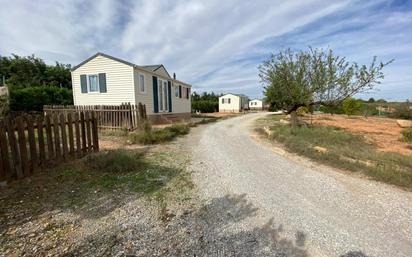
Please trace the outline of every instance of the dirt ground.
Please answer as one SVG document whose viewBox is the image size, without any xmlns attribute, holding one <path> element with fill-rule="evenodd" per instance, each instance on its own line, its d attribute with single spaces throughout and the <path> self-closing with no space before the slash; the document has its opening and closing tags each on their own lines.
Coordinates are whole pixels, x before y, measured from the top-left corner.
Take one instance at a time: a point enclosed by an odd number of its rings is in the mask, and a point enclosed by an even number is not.
<svg viewBox="0 0 412 257">
<path fill-rule="evenodd" d="M 315 124 L 330 126 L 339 127 L 354 133 L 361 134 L 370 142 L 376 145 L 380 151 L 390 152 L 394 152 L 406 155 L 412 155 L 412 147 L 409 145 L 401 141 L 401 129 L 398 125 L 395 119 L 379 117 L 370 117 L 366 118 L 361 116 L 355 116 L 349 117 L 345 115 L 339 115 L 322 114 L 318 115 L 314 115 L 305 117 L 305 120 L 310 123 L 311 121 Z"/>
</svg>

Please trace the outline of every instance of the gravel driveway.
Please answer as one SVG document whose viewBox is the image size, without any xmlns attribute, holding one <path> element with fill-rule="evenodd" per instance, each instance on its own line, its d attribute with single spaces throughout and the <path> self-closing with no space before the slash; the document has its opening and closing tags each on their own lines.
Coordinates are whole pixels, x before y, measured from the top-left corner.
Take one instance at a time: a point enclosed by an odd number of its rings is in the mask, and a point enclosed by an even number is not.
<svg viewBox="0 0 412 257">
<path fill-rule="evenodd" d="M 254 140 L 252 127 L 255 120 L 267 114 L 257 113 L 229 119 L 196 129 L 188 138 L 193 159 L 194 180 L 206 201 L 211 203 L 219 199 L 243 199 L 240 207 L 232 208 L 229 201 L 220 201 L 221 208 L 216 208 L 215 218 L 221 221 L 231 216 L 229 221 L 218 227 L 218 233 L 224 236 L 227 249 L 232 249 L 233 256 L 243 255 L 300 256 L 401 256 L 408 257 L 412 256 L 412 193 L 374 181 L 345 174 L 323 166 L 289 157 L 276 150 L 270 144 Z M 254 251 L 247 254 L 235 251 L 247 251 L 254 247 Z M 239 236 L 255 238 L 239 241 Z M 263 233 L 269 230 L 273 233 Z"/>
</svg>

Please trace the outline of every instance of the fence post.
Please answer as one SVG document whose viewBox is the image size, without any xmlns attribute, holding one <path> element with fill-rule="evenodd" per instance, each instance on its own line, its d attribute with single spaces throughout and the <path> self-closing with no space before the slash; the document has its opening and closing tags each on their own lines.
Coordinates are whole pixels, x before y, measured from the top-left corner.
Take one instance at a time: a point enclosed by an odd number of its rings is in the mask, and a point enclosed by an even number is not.
<svg viewBox="0 0 412 257">
<path fill-rule="evenodd" d="M 31 163 L 30 167 L 30 171 L 33 172 L 37 171 L 38 167 L 38 158 L 36 145 L 35 140 L 34 128 L 33 124 L 33 120 L 31 116 L 29 115 L 26 116 L 26 120 L 28 135 L 29 144 L 30 154 L 30 163 Z"/>
<path fill-rule="evenodd" d="M 24 125 L 25 125 L 22 117 L 20 116 L 16 118 L 16 122 L 18 135 L 18 142 L 22 167 L 23 173 L 24 176 L 28 176 L 30 172 L 30 169 L 28 160 L 28 156 L 26 138 L 25 134 Z"/>
<path fill-rule="evenodd" d="M 63 159 L 67 159 L 68 155 L 67 137 L 66 129 L 66 125 L 65 114 L 63 113 L 61 113 L 59 119 L 60 117 L 60 126 L 61 130 L 62 144 Z"/>
<path fill-rule="evenodd" d="M 91 152 L 92 150 L 92 143 L 91 130 L 90 115 L 90 111 L 88 111 L 85 113 L 86 127 L 87 144 L 87 148 L 88 152 Z"/>
<path fill-rule="evenodd" d="M 86 130 L 84 112 L 80 112 L 80 121 L 81 129 L 82 145 L 82 152 L 84 155 L 87 151 L 86 133 Z"/>
<path fill-rule="evenodd" d="M 56 160 L 59 160 L 61 157 L 61 148 L 59 132 L 59 126 L 58 115 L 54 113 L 52 116 L 53 122 L 54 139 L 55 147 L 55 156 Z"/>
<path fill-rule="evenodd" d="M 68 130 L 69 140 L 69 150 L 70 156 L 74 157 L 74 143 L 73 126 L 72 113 L 69 112 L 67 115 Z"/>
<path fill-rule="evenodd" d="M 6 122 L 6 127 L 8 138 L 8 139 L 10 146 L 11 154 L 13 162 L 14 170 L 16 172 L 13 172 L 12 176 L 16 175 L 18 179 L 23 177 L 23 173 L 21 164 L 20 159 L 20 154 L 18 148 L 16 136 L 15 131 L 15 125 L 11 119 L 7 119 Z"/>
<path fill-rule="evenodd" d="M 78 156 L 82 155 L 81 154 L 81 133 L 79 125 L 79 114 L 77 111 L 74 115 L 75 134 L 76 136 L 76 151 Z"/>
<path fill-rule="evenodd" d="M 53 136 L 51 124 L 51 114 L 46 114 L 45 118 L 46 128 L 45 127 L 46 133 L 46 139 L 48 152 L 47 156 L 48 160 L 52 160 L 53 159 L 55 154 L 54 153 L 53 140 Z"/>
<path fill-rule="evenodd" d="M 93 144 L 93 148 L 94 152 L 98 152 L 99 150 L 98 130 L 98 126 L 95 112 L 92 112 L 92 128 Z"/>
<path fill-rule="evenodd" d="M 44 136 L 43 118 L 40 116 L 39 116 L 36 122 L 37 127 L 37 131 L 39 148 L 39 156 L 40 162 L 39 162 L 41 170 L 43 170 L 45 165 L 45 151 Z"/>
<path fill-rule="evenodd" d="M 7 143 L 6 134 L 6 130 L 5 125 L 3 121 L 0 121 L 0 161 L 2 164 L 0 168 L 0 181 L 5 180 L 9 180 L 11 176 L 11 170 L 9 158 L 9 153 Z"/>
</svg>

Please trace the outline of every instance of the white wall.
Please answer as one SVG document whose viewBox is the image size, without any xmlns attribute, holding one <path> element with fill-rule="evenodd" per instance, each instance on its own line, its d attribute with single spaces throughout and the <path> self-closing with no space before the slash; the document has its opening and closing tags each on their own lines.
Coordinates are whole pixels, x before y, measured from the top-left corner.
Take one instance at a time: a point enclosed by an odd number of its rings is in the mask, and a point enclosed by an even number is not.
<svg viewBox="0 0 412 257">
<path fill-rule="evenodd" d="M 241 101 L 240 97 L 232 94 L 227 94 L 220 97 L 219 98 L 219 112 L 239 112 L 241 109 Z M 226 99 L 230 99 L 230 104 L 225 100 L 225 102 L 223 105 L 222 100 L 222 99 Z"/>
<path fill-rule="evenodd" d="M 255 99 L 251 101 L 249 101 L 249 108 L 263 108 L 263 102 L 261 100 Z"/>
<path fill-rule="evenodd" d="M 191 113 L 191 98 L 176 98 L 174 94 L 174 86 L 182 85 L 182 87 L 190 87 L 189 85 L 175 81 L 166 76 L 122 63 L 103 56 L 98 56 L 72 71 L 72 77 L 74 104 L 77 105 L 118 105 L 125 103 L 137 104 L 140 102 L 146 105 L 146 110 L 148 115 L 152 115 L 154 110 L 153 95 L 153 76 L 166 80 L 172 81 L 172 113 Z M 107 92 L 103 93 L 95 92 L 81 93 L 80 79 L 80 75 L 94 75 L 92 74 L 106 73 L 106 82 Z M 139 90 L 139 74 L 144 74 L 146 90 L 144 93 Z"/>
<path fill-rule="evenodd" d="M 159 76 L 159 74 L 155 74 L 148 72 L 135 68 L 134 75 L 135 86 L 136 98 L 136 105 L 140 102 L 146 105 L 146 110 L 148 115 L 158 115 L 154 112 L 153 93 L 153 75 L 163 80 L 172 81 L 166 77 Z M 191 98 L 189 94 L 189 99 L 184 98 L 184 89 L 190 86 L 174 81 L 173 80 L 171 88 L 172 113 L 191 113 Z M 145 78 L 146 89 L 146 93 L 139 92 L 139 74 L 143 74 Z M 182 86 L 182 98 L 175 97 L 175 88 L 180 85 Z M 160 112 L 158 114 L 166 114 L 168 113 Z"/>
<path fill-rule="evenodd" d="M 191 90 L 189 94 L 189 99 L 186 98 L 185 92 L 185 88 L 187 88 L 187 86 L 181 83 L 177 82 L 173 82 L 172 85 L 172 109 L 173 113 L 184 113 L 191 112 Z M 175 89 L 178 88 L 179 85 L 183 86 L 182 87 L 182 98 L 176 97 L 175 94 Z"/>
<path fill-rule="evenodd" d="M 102 56 L 98 56 L 84 64 L 72 72 L 72 79 L 74 103 L 76 105 L 119 105 L 127 102 L 134 103 L 136 102 L 134 84 L 133 67 L 111 59 Z M 81 93 L 80 79 L 80 75 L 90 75 L 97 74 L 100 73 L 106 73 L 106 82 L 107 92 L 103 93 L 95 92 Z"/>
</svg>

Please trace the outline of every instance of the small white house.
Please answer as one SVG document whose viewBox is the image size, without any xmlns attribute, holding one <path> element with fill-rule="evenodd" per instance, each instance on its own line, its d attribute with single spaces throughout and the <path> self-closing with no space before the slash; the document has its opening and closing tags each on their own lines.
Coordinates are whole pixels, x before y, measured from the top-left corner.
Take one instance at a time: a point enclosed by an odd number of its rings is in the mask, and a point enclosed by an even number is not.
<svg viewBox="0 0 412 257">
<path fill-rule="evenodd" d="M 250 101 L 249 102 L 249 109 L 252 110 L 263 110 L 263 101 L 259 99 L 254 99 Z"/>
<path fill-rule="evenodd" d="M 248 102 L 249 100 L 247 96 L 240 94 L 235 94 L 229 93 L 219 97 L 219 112 L 240 112 L 246 109 L 248 109 Z"/>
<path fill-rule="evenodd" d="M 141 103 L 146 105 L 147 118 L 156 123 L 166 122 L 168 118 L 174 119 L 178 118 L 183 119 L 191 118 L 191 86 L 187 83 L 177 80 L 175 76 L 171 77 L 163 65 L 158 65 L 140 66 L 103 53 L 97 53 L 73 68 L 71 74 L 72 78 L 73 96 L 75 105 L 120 105 L 124 103 L 136 104 Z"/>
</svg>

